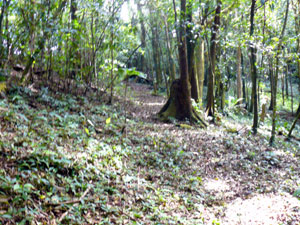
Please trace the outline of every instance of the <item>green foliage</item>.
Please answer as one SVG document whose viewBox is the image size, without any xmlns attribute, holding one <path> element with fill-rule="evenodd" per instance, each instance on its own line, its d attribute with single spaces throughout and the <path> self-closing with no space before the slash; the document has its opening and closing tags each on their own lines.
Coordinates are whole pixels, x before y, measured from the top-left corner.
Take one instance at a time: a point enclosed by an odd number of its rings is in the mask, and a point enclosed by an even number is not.
<svg viewBox="0 0 300 225">
<path fill-rule="evenodd" d="M 299 198 L 300 200 L 300 188 L 296 190 L 295 191 L 293 195 L 295 197 Z"/>
</svg>

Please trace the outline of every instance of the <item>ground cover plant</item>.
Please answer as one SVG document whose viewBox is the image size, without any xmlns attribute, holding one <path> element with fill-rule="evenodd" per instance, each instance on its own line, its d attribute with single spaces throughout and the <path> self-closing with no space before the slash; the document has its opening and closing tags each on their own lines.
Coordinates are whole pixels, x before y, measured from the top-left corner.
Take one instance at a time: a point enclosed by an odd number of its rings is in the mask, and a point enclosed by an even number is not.
<svg viewBox="0 0 300 225">
<path fill-rule="evenodd" d="M 238 224 L 300 224 L 300 219 L 300 141 L 300 1 L 293 0 L 121 0 L 4 0 L 0 2 L 0 224 Z"/>
<path fill-rule="evenodd" d="M 1 169 L 0 173 L 1 185 L 1 224 L 27 223 L 66 224 L 246 224 L 254 223 L 261 224 L 296 224 L 300 220 L 299 193 L 299 141 L 285 141 L 283 135 L 274 148 L 270 147 L 264 134 L 252 136 L 250 123 L 237 114 L 221 121 L 219 126 L 211 126 L 205 130 L 190 126 L 173 123 L 166 124 L 158 121 L 152 113 L 163 104 L 164 98 L 160 96 L 151 96 L 150 86 L 131 83 L 131 92 L 134 97 L 127 101 L 119 101 L 113 106 L 106 105 L 92 98 L 67 95 L 62 93 L 52 93 L 46 87 L 37 92 L 24 87 L 12 89 L 6 99 L 1 99 Z M 124 108 L 127 110 L 126 124 Z"/>
</svg>

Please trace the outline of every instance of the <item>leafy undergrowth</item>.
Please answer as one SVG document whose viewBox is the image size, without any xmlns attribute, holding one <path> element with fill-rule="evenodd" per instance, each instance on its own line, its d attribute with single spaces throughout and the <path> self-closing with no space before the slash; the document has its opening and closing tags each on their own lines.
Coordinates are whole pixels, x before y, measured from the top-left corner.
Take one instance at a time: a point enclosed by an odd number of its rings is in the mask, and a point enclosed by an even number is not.
<svg viewBox="0 0 300 225">
<path fill-rule="evenodd" d="M 259 135 L 253 136 L 247 120 L 243 123 L 233 116 L 228 119 L 223 118 L 222 124 L 203 130 L 187 126 L 183 128 L 172 124 L 164 124 L 155 120 L 154 115 L 162 105 L 164 99 L 159 96 L 151 96 L 150 91 L 145 85 L 130 84 L 135 92 L 135 97 L 129 101 L 119 100 L 111 107 L 100 102 L 86 98 L 48 92 L 45 88 L 35 92 L 26 88 L 16 88 L 7 95 L 7 99 L 0 100 L 0 166 L 0 223 L 7 224 L 24 223 L 61 224 L 298 224 L 300 220 L 300 193 L 299 142 L 295 141 L 287 142 L 280 136 L 276 147 L 270 148 L 262 127 Z"/>
</svg>

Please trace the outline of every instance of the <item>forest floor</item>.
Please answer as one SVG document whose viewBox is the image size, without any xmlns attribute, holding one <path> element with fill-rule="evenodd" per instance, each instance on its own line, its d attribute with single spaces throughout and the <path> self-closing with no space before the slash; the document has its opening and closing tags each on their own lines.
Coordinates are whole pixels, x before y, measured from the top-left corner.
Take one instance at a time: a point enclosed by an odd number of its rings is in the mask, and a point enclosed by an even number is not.
<svg viewBox="0 0 300 225">
<path fill-rule="evenodd" d="M 53 93 L 44 88 L 16 88 L 10 91 L 0 103 L 0 224 L 30 223 L 35 224 L 208 224 L 300 224 L 300 142 L 296 139 L 287 141 L 284 135 L 278 135 L 275 147 L 270 147 L 268 143 L 271 128 L 266 124 L 261 126 L 257 135 L 251 135 L 251 117 L 238 112 L 220 118 L 218 125 L 210 125 L 206 130 L 176 123 L 163 123 L 158 121 L 155 116 L 166 100 L 163 96 L 153 96 L 148 85 L 129 83 L 130 90 L 126 99 L 123 92 L 113 105 L 107 105 L 98 99 Z M 280 133 L 286 134 L 285 127 L 290 126 L 291 121 L 283 121 L 279 126 Z M 299 134 L 299 124 L 295 133 Z"/>
</svg>

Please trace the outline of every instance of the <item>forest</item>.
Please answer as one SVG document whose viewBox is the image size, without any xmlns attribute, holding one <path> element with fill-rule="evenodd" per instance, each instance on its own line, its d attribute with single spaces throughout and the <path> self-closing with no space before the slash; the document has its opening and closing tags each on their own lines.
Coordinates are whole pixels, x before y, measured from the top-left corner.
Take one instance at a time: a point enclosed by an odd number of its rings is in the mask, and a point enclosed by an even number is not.
<svg viewBox="0 0 300 225">
<path fill-rule="evenodd" d="M 300 225 L 300 0 L 36 0 L 0 0 L 0 224 L 203 224 L 222 225 L 273 224 Z"/>
</svg>

